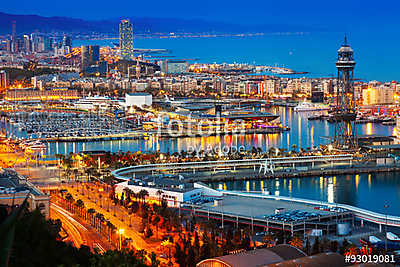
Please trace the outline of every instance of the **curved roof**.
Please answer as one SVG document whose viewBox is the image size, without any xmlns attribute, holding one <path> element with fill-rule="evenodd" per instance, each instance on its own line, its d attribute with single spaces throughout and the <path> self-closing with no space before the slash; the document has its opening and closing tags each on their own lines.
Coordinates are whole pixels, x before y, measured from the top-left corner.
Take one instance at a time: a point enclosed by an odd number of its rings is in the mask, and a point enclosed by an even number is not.
<svg viewBox="0 0 400 267">
<path fill-rule="evenodd" d="M 354 52 L 352 48 L 349 46 L 343 46 L 337 51 L 340 52 Z"/>
<path fill-rule="evenodd" d="M 329 267 L 344 267 L 345 265 L 344 257 L 337 253 L 328 252 L 330 253 L 322 253 L 312 256 L 304 257 L 296 259 L 274 263 L 266 265 L 266 266 L 271 267 L 296 267 L 300 266 L 305 267 L 322 267 L 320 266 Z"/>
<path fill-rule="evenodd" d="M 288 245 L 279 245 L 272 248 L 266 248 L 253 250 L 235 254 L 227 255 L 210 259 L 203 260 L 196 265 L 201 266 L 208 262 L 219 262 L 231 267 L 254 267 L 265 266 L 268 264 L 277 263 L 283 261 L 294 259 L 306 256 L 306 254 L 300 250 L 292 246 Z"/>
</svg>

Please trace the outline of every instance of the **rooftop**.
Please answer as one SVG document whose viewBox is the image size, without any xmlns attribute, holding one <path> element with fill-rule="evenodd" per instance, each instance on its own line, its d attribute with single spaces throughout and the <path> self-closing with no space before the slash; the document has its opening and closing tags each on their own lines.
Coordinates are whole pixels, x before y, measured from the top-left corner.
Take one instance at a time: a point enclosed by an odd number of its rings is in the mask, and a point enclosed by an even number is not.
<svg viewBox="0 0 400 267">
<path fill-rule="evenodd" d="M 158 175 L 154 175 L 145 177 L 140 180 L 132 180 L 128 181 L 128 185 L 135 185 L 149 187 L 157 188 L 171 191 L 180 192 L 186 192 L 191 190 L 194 188 L 192 183 L 187 183 L 183 182 L 183 176 L 179 175 L 172 175 L 160 174 Z"/>
<path fill-rule="evenodd" d="M 291 260 L 307 256 L 306 254 L 300 250 L 292 246 L 284 244 L 285 245 L 279 245 L 272 248 L 268 248 L 258 249 L 241 253 L 234 254 L 222 256 L 211 259 L 204 260 L 197 264 L 197 266 L 209 266 L 205 263 L 214 261 L 217 262 L 224 262 L 227 266 L 236 267 L 253 267 L 264 266 L 268 264 L 276 263 L 288 260 Z"/>
<path fill-rule="evenodd" d="M 43 194 L 43 193 L 28 182 L 14 170 L 12 169 L 2 169 L 0 172 L 0 194 L 25 194 L 25 196 L 28 192 L 36 196 L 44 195 Z"/>
</svg>

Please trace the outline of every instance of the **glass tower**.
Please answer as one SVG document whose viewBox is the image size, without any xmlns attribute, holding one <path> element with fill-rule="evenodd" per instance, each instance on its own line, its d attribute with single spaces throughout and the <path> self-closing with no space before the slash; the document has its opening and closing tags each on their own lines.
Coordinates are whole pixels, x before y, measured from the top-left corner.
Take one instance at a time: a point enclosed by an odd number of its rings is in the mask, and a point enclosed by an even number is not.
<svg viewBox="0 0 400 267">
<path fill-rule="evenodd" d="M 120 39 L 120 43 L 121 55 L 122 59 L 127 60 L 131 60 L 133 57 L 133 36 L 132 23 L 128 20 L 121 20 L 119 27 Z"/>
</svg>

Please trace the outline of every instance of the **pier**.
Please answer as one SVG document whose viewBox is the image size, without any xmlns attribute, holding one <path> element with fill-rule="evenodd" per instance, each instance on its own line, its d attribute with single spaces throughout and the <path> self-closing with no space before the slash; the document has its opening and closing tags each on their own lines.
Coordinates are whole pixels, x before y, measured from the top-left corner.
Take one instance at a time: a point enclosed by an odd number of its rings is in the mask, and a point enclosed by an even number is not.
<svg viewBox="0 0 400 267">
<path fill-rule="evenodd" d="M 190 211 L 195 215 L 218 220 L 236 223 L 244 223 L 268 229 L 280 229 L 294 233 L 298 231 L 306 232 L 311 229 L 321 229 L 327 233 L 336 228 L 333 225 L 340 221 L 354 224 L 354 219 L 360 220 L 362 226 L 365 221 L 377 224 L 382 231 L 382 225 L 400 227 L 400 217 L 382 214 L 344 204 L 297 198 L 278 196 L 260 193 L 240 192 L 221 190 L 223 194 L 222 204 L 218 207 L 206 203 L 199 205 L 188 203 L 181 203 L 181 207 Z M 155 174 L 164 172 L 185 174 L 187 182 L 226 180 L 236 180 L 245 179 L 241 171 L 245 171 L 253 177 L 268 178 L 291 177 L 303 177 L 313 175 L 329 175 L 345 173 L 353 173 L 387 171 L 395 171 L 400 169 L 399 165 L 361 167 L 350 153 L 341 155 L 331 155 L 283 158 L 253 159 L 216 161 L 153 164 L 133 166 L 112 171 L 112 175 L 119 180 L 129 180 L 133 177 L 138 177 L 147 173 Z M 289 222 L 272 220 L 266 217 L 272 213 L 271 207 L 277 208 L 282 206 L 291 211 L 300 210 L 311 212 L 318 206 L 329 207 L 329 212 L 335 207 L 335 212 L 325 213 L 318 212 L 318 216 L 307 220 Z M 332 167 L 327 169 L 301 170 L 292 173 L 278 172 L 269 170 L 264 176 L 263 172 L 268 164 L 273 169 L 289 166 L 293 168 L 297 166 L 316 166 L 316 164 L 324 164 Z M 208 175 L 203 174 L 208 171 Z"/>
<path fill-rule="evenodd" d="M 131 140 L 142 139 L 146 136 L 139 132 L 128 132 L 130 133 L 114 134 L 108 135 L 86 136 L 76 136 L 56 137 L 44 138 L 40 138 L 34 139 L 39 141 L 48 142 L 87 142 L 100 141 L 121 140 Z"/>
</svg>

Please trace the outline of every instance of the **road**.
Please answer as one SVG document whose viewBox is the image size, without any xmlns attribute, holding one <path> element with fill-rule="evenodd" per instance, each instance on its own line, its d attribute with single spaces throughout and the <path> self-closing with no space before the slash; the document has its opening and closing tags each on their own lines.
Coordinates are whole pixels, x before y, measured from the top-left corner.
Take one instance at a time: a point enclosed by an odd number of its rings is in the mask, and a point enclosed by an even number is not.
<svg viewBox="0 0 400 267">
<path fill-rule="evenodd" d="M 130 216 L 127 211 L 120 207 L 115 205 L 111 204 L 111 200 L 104 195 L 102 203 L 106 202 L 106 205 L 112 206 L 108 212 L 105 206 L 100 207 L 98 199 L 93 200 L 93 198 L 96 193 L 88 193 L 93 197 L 89 200 L 86 195 L 82 195 L 80 191 L 76 190 L 76 188 L 68 188 L 68 189 L 73 195 L 77 199 L 83 200 L 85 204 L 88 209 L 93 208 L 97 211 L 101 212 L 105 217 L 105 218 L 109 220 L 119 229 L 121 228 L 124 229 L 124 236 L 132 238 L 132 245 L 138 250 L 142 249 L 148 251 L 154 251 L 157 246 L 159 246 L 160 242 L 147 242 L 143 237 L 138 231 L 139 225 L 139 218 L 132 219 L 132 227 L 129 227 Z M 116 216 L 113 214 L 114 208 Z"/>
<path fill-rule="evenodd" d="M 50 206 L 51 211 L 51 215 L 50 215 L 52 219 L 60 219 L 62 223 L 63 229 L 68 233 L 69 237 L 75 246 L 79 248 L 80 246 L 85 245 L 89 247 L 93 250 L 96 248 L 100 250 L 100 252 L 104 252 L 113 248 L 109 243 L 105 241 L 103 237 L 96 232 L 90 226 L 85 223 L 81 222 L 74 218 L 74 215 L 57 205 L 52 202 Z"/>
</svg>

